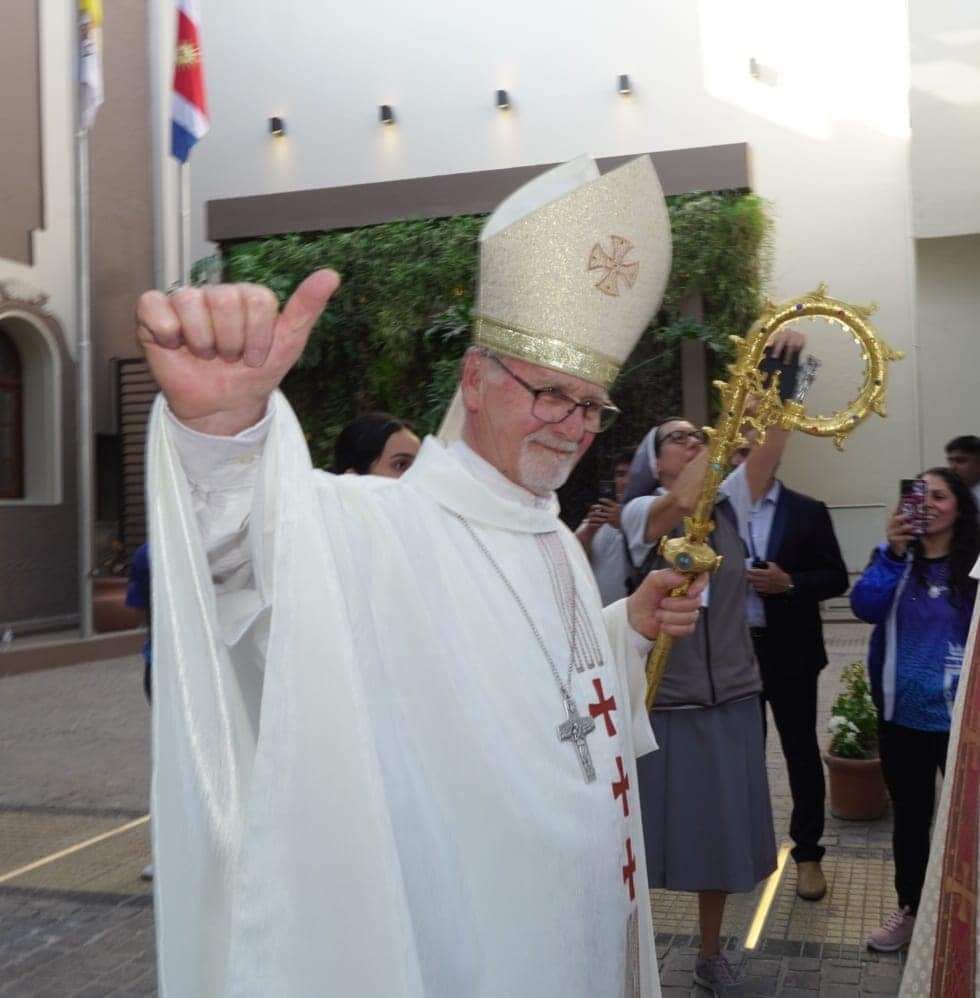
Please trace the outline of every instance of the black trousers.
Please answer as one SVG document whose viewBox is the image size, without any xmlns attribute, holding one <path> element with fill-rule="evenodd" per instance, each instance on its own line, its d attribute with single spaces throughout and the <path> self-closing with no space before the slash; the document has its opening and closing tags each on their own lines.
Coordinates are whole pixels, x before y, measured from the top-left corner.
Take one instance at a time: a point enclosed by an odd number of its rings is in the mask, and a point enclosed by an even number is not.
<svg viewBox="0 0 980 998">
<path fill-rule="evenodd" d="M 895 867 L 895 885 L 900 907 L 910 907 L 912 914 L 916 913 L 926 873 L 930 848 L 930 831 L 935 805 L 936 776 L 944 771 L 949 738 L 949 732 L 921 731 L 884 721 L 879 716 L 879 747 L 884 777 L 893 803 L 893 847 Z"/>
<path fill-rule="evenodd" d="M 790 835 L 794 843 L 792 855 L 795 862 L 820 861 L 826 851 L 818 844 L 824 830 L 825 784 L 823 765 L 817 735 L 818 669 L 802 669 L 782 659 L 776 660 L 768 646 L 764 629 L 752 629 L 752 635 L 763 683 L 762 705 L 764 731 L 766 727 L 765 703 L 769 704 L 772 710 L 787 767 L 793 804 L 790 826 Z"/>
</svg>

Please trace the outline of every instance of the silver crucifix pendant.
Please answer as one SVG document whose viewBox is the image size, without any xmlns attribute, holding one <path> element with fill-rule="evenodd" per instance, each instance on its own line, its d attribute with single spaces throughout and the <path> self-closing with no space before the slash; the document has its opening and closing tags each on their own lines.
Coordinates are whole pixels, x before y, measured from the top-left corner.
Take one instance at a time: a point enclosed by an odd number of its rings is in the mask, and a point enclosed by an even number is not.
<svg viewBox="0 0 980 998">
<path fill-rule="evenodd" d="M 596 780 L 596 776 L 586 739 L 595 729 L 595 720 L 590 716 L 583 716 L 579 715 L 575 702 L 569 695 L 562 695 L 567 716 L 566 720 L 557 726 L 556 733 L 560 742 L 572 742 L 579 760 L 587 784 Z"/>
</svg>

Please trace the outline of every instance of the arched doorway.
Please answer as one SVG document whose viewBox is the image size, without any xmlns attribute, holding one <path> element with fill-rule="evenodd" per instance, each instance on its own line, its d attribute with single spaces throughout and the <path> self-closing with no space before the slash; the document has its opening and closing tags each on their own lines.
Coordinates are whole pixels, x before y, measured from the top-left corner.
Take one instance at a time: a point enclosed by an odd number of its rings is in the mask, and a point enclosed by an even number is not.
<svg viewBox="0 0 980 998">
<path fill-rule="evenodd" d="M 0 499 L 22 499 L 24 495 L 23 395 L 23 369 L 20 353 L 12 338 L 0 327 Z"/>
</svg>

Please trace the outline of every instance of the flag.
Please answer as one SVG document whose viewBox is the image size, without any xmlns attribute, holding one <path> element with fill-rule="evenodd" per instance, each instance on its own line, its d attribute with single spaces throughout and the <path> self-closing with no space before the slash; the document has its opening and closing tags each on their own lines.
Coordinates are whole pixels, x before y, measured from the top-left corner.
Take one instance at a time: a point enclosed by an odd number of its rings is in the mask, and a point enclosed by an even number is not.
<svg viewBox="0 0 980 998">
<path fill-rule="evenodd" d="M 87 130 L 91 127 L 104 98 L 102 62 L 102 25 L 103 17 L 101 0 L 79 0 L 79 43 L 80 47 L 79 68 L 79 84 L 81 89 L 80 112 L 82 127 Z"/>
<path fill-rule="evenodd" d="M 197 0 L 177 0 L 177 29 L 172 99 L 172 155 L 182 162 L 186 162 L 194 144 L 208 132 L 209 126 L 200 43 L 200 19 Z"/>
</svg>

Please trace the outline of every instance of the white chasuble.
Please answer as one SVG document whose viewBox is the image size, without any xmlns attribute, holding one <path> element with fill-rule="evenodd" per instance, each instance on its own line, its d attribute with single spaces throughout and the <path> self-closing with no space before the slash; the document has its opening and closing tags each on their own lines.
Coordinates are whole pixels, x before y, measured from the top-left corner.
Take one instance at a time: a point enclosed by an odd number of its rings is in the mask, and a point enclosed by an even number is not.
<svg viewBox="0 0 980 998">
<path fill-rule="evenodd" d="M 149 441 L 154 632 L 154 856 L 161 994 L 167 998 L 343 996 L 354 998 L 655 998 L 659 993 L 637 792 L 635 756 L 655 748 L 643 704 L 646 643 L 629 628 L 622 601 L 603 610 L 583 550 L 557 517 L 557 503 L 533 499 L 465 448 L 427 440 L 413 468 L 400 481 L 316 473 L 296 418 L 280 394 L 270 404 L 265 444 L 199 437 L 197 458 L 186 448 L 187 434 L 157 401 Z M 543 644 L 588 727 L 585 750 L 556 731 L 569 716 Z M 583 750 L 596 774 L 585 780 Z"/>
</svg>

